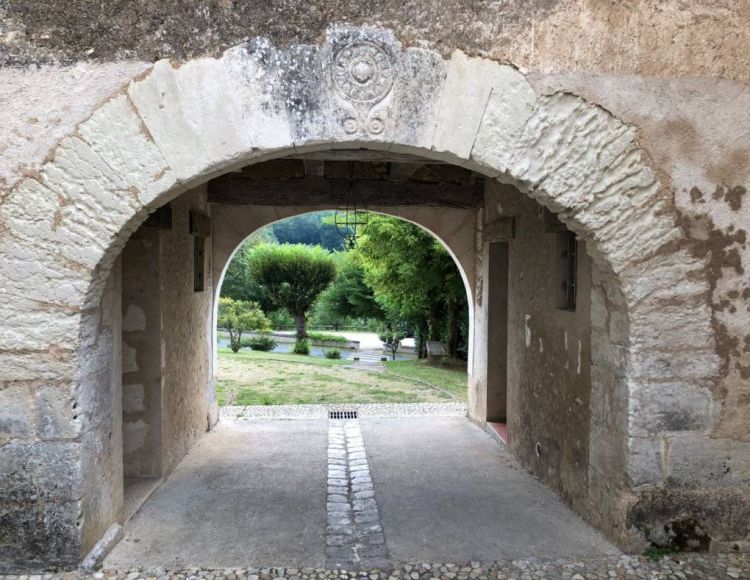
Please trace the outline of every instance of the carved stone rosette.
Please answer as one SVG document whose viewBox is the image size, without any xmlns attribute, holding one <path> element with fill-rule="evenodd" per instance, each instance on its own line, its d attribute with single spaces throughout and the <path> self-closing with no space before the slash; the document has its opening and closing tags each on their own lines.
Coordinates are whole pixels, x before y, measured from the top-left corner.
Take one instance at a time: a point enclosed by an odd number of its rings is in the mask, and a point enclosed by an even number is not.
<svg viewBox="0 0 750 580">
<path fill-rule="evenodd" d="M 382 133 L 385 128 L 385 121 L 379 111 L 374 111 L 375 106 L 387 96 L 393 87 L 395 75 L 393 57 L 385 48 L 374 42 L 365 40 L 353 42 L 345 46 L 334 55 L 332 71 L 333 85 L 338 95 L 349 104 L 351 114 L 343 119 L 343 129 L 348 134 L 355 134 L 361 131 L 376 135 Z"/>
</svg>

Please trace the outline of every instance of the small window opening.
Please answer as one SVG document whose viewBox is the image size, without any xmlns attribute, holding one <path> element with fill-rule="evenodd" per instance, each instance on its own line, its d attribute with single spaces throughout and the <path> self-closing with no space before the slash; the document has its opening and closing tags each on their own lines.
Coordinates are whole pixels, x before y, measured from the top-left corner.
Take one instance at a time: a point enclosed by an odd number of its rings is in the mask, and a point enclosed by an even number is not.
<svg viewBox="0 0 750 580">
<path fill-rule="evenodd" d="M 201 236 L 194 236 L 194 292 L 200 292 L 204 291 L 205 283 L 205 237 Z"/>
<path fill-rule="evenodd" d="M 561 284 L 561 289 L 560 308 L 567 310 L 574 311 L 576 307 L 577 277 L 577 264 L 578 244 L 575 233 L 571 232 L 564 232 L 559 235 L 560 256 L 562 277 Z"/>
</svg>

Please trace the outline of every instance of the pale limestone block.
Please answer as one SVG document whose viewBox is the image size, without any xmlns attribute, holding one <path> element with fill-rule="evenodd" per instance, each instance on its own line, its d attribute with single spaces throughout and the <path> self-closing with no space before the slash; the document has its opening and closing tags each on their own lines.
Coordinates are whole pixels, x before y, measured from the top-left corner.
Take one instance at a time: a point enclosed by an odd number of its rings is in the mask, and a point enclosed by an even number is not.
<svg viewBox="0 0 750 580">
<path fill-rule="evenodd" d="M 684 302 L 680 304 L 662 304 L 660 308 L 649 309 L 643 315 L 637 308 L 630 311 L 630 342 L 632 346 L 645 349 L 662 349 L 681 350 L 685 349 L 704 350 L 714 350 L 715 346 L 711 324 L 711 314 L 708 304 L 704 301 Z"/>
<path fill-rule="evenodd" d="M 706 388 L 684 382 L 648 383 L 629 382 L 629 430 L 631 434 L 639 436 L 666 431 L 693 431 L 706 429 L 710 423 L 713 401 L 710 391 Z"/>
<path fill-rule="evenodd" d="M 137 383 L 129 383 L 123 385 L 123 411 L 127 413 L 144 411 L 146 409 L 145 404 L 145 393 L 143 384 Z"/>
<path fill-rule="evenodd" d="M 447 72 L 446 61 L 436 52 L 418 48 L 408 48 L 402 52 L 393 89 L 392 106 L 389 112 L 391 121 L 389 128 L 390 151 L 415 154 L 422 152 L 429 154 L 438 119 L 439 109 Z"/>
<path fill-rule="evenodd" d="M 696 259 L 688 249 L 682 249 L 672 252 L 667 252 L 655 255 L 631 267 L 620 275 L 620 284 L 632 303 L 642 303 L 647 297 L 649 303 L 653 304 L 655 308 L 661 308 L 660 300 L 672 301 L 676 298 L 687 300 L 706 296 L 709 288 L 705 273 L 705 264 L 703 260 Z M 640 308 L 645 311 L 645 304 Z"/>
<path fill-rule="evenodd" d="M 133 304 L 127 306 L 126 314 L 123 318 L 123 330 L 128 332 L 133 331 L 141 331 L 146 330 L 146 321 L 145 314 L 143 309 Z"/>
<path fill-rule="evenodd" d="M 135 188 L 127 183 L 93 151 L 89 145 L 78 137 L 70 137 L 62 141 L 56 150 L 54 159 L 43 167 L 40 173 L 42 184 L 61 198 L 59 227 L 69 232 L 77 231 L 86 235 L 89 244 L 102 250 L 108 249 L 112 237 L 119 234 L 124 225 L 143 207 L 136 194 Z"/>
<path fill-rule="evenodd" d="M 633 486 L 650 485 L 655 485 L 661 483 L 663 479 L 662 468 L 662 443 L 660 439 L 656 438 L 628 437 L 628 450 L 629 454 L 627 471 L 630 477 Z"/>
<path fill-rule="evenodd" d="M 717 365 L 721 362 L 715 350 L 686 350 L 680 349 L 667 352 L 661 350 L 634 348 L 629 355 L 629 376 L 635 380 L 672 381 L 675 376 L 687 381 L 714 381 Z"/>
<path fill-rule="evenodd" d="M 36 394 L 37 416 L 37 431 L 40 438 L 45 439 L 72 439 L 80 436 L 81 422 L 78 417 L 77 407 L 75 407 L 75 398 L 68 388 L 56 386 L 42 386 L 37 389 Z"/>
<path fill-rule="evenodd" d="M 0 388 L 0 442 L 7 437 L 30 437 L 34 433 L 33 401 L 28 386 L 7 386 Z"/>
<path fill-rule="evenodd" d="M 750 486 L 750 443 L 725 439 L 717 439 L 691 433 L 685 433 L 669 438 L 669 451 L 667 467 L 667 481 L 672 485 L 682 487 L 705 487 L 709 481 L 712 486 Z"/>
<path fill-rule="evenodd" d="M 532 188 L 541 190 L 546 205 L 554 211 L 577 210 L 586 206 L 594 199 L 596 192 L 602 188 L 601 180 L 605 173 L 612 170 L 612 159 L 625 160 L 628 152 L 632 149 L 635 136 L 634 130 L 613 117 L 603 110 L 573 95 L 557 94 L 539 98 L 533 113 L 525 125 L 509 163 L 509 172 L 513 177 L 526 183 Z"/>
<path fill-rule="evenodd" d="M 250 147 L 244 154 L 249 158 L 266 155 L 294 148 L 291 126 L 286 112 L 277 100 L 279 78 L 260 58 L 261 47 L 253 51 L 246 44 L 226 51 L 220 60 L 227 79 L 226 91 L 234 95 L 238 108 L 237 114 L 232 120 L 236 132 L 243 136 L 245 144 Z M 269 45 L 265 44 L 266 50 L 271 50 Z"/>
<path fill-rule="evenodd" d="M 515 147 L 526 123 L 531 116 L 537 99 L 537 95 L 522 73 L 508 66 L 497 65 L 496 80 L 492 87 L 471 154 L 473 161 L 498 173 L 504 173 L 508 171 Z"/>
<path fill-rule="evenodd" d="M 172 189 L 181 190 L 177 183 L 177 179 L 130 100 L 126 95 L 120 95 L 104 104 L 86 121 L 78 127 L 78 133 L 90 146 L 121 178 L 124 182 L 136 188 L 138 197 L 143 205 L 148 205 L 160 200 L 159 196 Z"/>
<path fill-rule="evenodd" d="M 78 337 L 78 326 L 81 316 L 56 310 L 36 310 L 29 304 L 19 300 L 11 303 L 7 302 L 0 304 L 0 350 L 16 351 L 21 350 L 36 350 L 46 352 L 52 344 L 65 345 L 75 345 Z"/>
<path fill-rule="evenodd" d="M 149 133 L 179 180 L 186 183 L 208 172 L 223 161 L 214 156 L 215 152 L 210 150 L 201 133 L 201 127 L 196 123 L 193 111 L 181 90 L 173 65 L 166 59 L 157 62 L 147 76 L 130 84 L 128 94 L 145 124 Z"/>
<path fill-rule="evenodd" d="M 0 286 L 0 309 L 6 306 L 11 309 L 9 316 L 20 316 L 24 308 L 32 310 L 48 307 L 49 309 L 76 310 L 88 287 L 90 272 L 88 268 L 66 256 L 53 245 L 54 250 L 50 252 L 50 247 L 43 247 L 43 241 L 27 240 L 21 237 L 6 235 L 0 241 L 0 273 L 4 282 Z"/>
<path fill-rule="evenodd" d="M 464 160 L 469 160 L 486 110 L 489 114 L 486 119 L 486 135 L 478 152 L 480 156 L 494 139 L 510 138 L 520 131 L 529 115 L 536 95 L 524 76 L 511 67 L 502 65 L 487 59 L 471 58 L 460 51 L 455 51 L 447 65 L 447 70 L 432 147 L 433 151 Z"/>
<path fill-rule="evenodd" d="M 22 351 L 0 352 L 0 369 L 2 369 L 2 380 L 9 381 L 27 381 L 38 380 L 42 381 L 57 380 L 70 380 L 75 370 L 75 362 L 71 352 L 64 352 L 56 344 L 43 350 L 37 351 Z"/>
<path fill-rule="evenodd" d="M 62 254 L 72 261 L 90 268 L 94 267 L 101 255 L 103 244 L 109 237 L 104 240 L 94 240 L 88 226 L 93 219 L 84 218 L 73 224 L 65 218 L 75 211 L 66 197 L 51 190 L 34 179 L 26 179 L 10 193 L 5 202 L 0 208 L 0 215 L 7 228 L 11 231 L 15 240 L 5 240 L 0 243 L 0 253 L 18 241 L 27 247 L 20 248 L 27 258 L 30 252 L 38 254 L 38 260 L 49 260 L 49 249 L 54 248 L 56 253 Z M 30 265 L 31 268 L 38 268 L 41 264 Z M 73 271 L 70 276 L 76 276 Z"/>
</svg>

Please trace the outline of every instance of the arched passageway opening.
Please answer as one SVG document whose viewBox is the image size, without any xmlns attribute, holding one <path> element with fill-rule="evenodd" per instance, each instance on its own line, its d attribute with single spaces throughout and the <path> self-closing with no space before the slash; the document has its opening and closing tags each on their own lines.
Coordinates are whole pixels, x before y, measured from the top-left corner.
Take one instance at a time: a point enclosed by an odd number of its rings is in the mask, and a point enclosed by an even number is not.
<svg viewBox="0 0 750 580">
<path fill-rule="evenodd" d="M 510 441 L 520 459 L 552 484 L 577 511 L 624 546 L 639 548 L 652 527 L 679 515 L 663 487 L 692 464 L 684 442 L 713 449 L 711 385 L 718 372 L 703 265 L 689 253 L 671 207 L 643 157 L 633 129 L 600 108 L 570 94 L 539 95 L 517 69 L 457 52 L 448 60 L 429 50 L 402 47 L 389 31 L 333 27 L 321 45 L 281 49 L 256 40 L 215 58 L 198 59 L 177 68 L 165 60 L 104 104 L 56 148 L 38 174 L 26 178 L 2 199 L 2 268 L 9 300 L 0 305 L 4 331 L 1 337 L 9 380 L 29 381 L 44 428 L 34 435 L 19 431 L 1 451 L 32 459 L 16 502 L 42 523 L 29 533 L 13 534 L 13 558 L 69 565 L 117 537 L 122 518 L 121 371 L 131 372 L 132 353 L 121 347 L 121 326 L 142 333 L 143 317 L 135 311 L 121 315 L 123 247 L 143 223 L 160 231 L 159 246 L 179 250 L 178 260 L 160 262 L 161 320 L 184 321 L 184 332 L 163 333 L 162 359 L 177 369 L 165 394 L 183 413 L 161 429 L 162 469 L 171 469 L 215 419 L 212 391 L 212 295 L 220 270 L 210 266 L 227 259 L 242 238 L 220 237 L 245 210 L 210 211 L 211 180 L 267 160 L 333 150 L 365 150 L 394 155 L 406 154 L 476 170 L 487 180 L 479 204 L 472 206 L 473 224 L 454 252 L 471 288 L 474 349 L 470 357 L 469 416 L 482 425 L 489 417 L 490 366 L 505 359 L 525 366 L 540 388 L 525 391 L 523 382 L 507 388 L 534 394 L 538 402 L 525 408 L 515 437 L 510 411 Z M 589 379 L 590 397 L 565 397 L 584 427 L 571 446 L 544 439 L 550 420 L 535 434 L 540 412 L 553 412 L 546 389 L 562 385 L 553 371 Z M 514 254 L 513 245 L 526 234 L 547 236 L 537 251 L 550 253 L 545 279 L 525 271 L 530 255 Z M 492 308 L 506 255 L 508 287 L 519 284 L 525 291 L 516 311 L 509 292 L 508 334 L 494 332 L 505 308 Z M 568 276 L 575 256 L 579 268 L 590 257 L 590 306 L 584 309 L 582 279 Z M 58 488 L 53 472 L 58 461 L 66 466 L 67 484 Z M 575 247 L 551 212 L 586 244 Z M 662 454 L 671 442 L 683 446 L 681 453 Z M 179 367 L 184 355 L 204 366 Z M 415 223 L 430 211 L 411 207 Z M 555 369 L 534 363 L 544 354 Z M 156 253 L 154 244 L 144 244 L 140 254 Z M 58 517 L 49 520 L 46 509 L 54 505 Z M 577 287 L 573 317 L 570 287 Z M 456 215 L 452 208 L 442 208 L 439 215 Z M 504 347 L 513 357 L 496 356 Z M 171 202 L 173 213 L 158 210 Z M 575 322 L 563 331 L 561 321 Z"/>
<path fill-rule="evenodd" d="M 136 359 L 153 360 L 157 366 L 137 365 L 136 377 L 123 367 L 123 442 L 127 458 L 143 453 L 166 458 L 180 454 L 171 441 L 193 445 L 187 435 L 170 439 L 171 421 L 186 429 L 202 420 L 193 411 L 207 405 L 209 428 L 218 416 L 216 393 L 217 364 L 215 335 L 221 284 L 233 255 L 248 236 L 272 224 L 319 209 L 336 209 L 347 192 L 372 211 L 412 222 L 438 239 L 452 257 L 461 274 L 470 307 L 468 414 L 476 423 L 491 425 L 522 463 L 574 504 L 583 501 L 589 451 L 591 380 L 591 308 L 592 278 L 597 268 L 586 252 L 586 245 L 549 212 L 514 187 L 493 183 L 466 169 L 409 155 L 338 149 L 259 163 L 214 179 L 165 205 L 126 243 L 121 268 L 124 322 L 138 311 L 148 344 L 139 345 L 130 340 L 130 323 L 123 323 L 123 350 Z M 186 379 L 208 385 L 191 393 L 178 386 Z M 368 427 L 372 442 L 385 449 L 389 444 Z M 151 288 L 161 298 L 157 309 L 136 303 L 154 300 Z M 143 402 L 161 398 L 155 414 Z M 162 447 L 137 434 L 157 434 Z M 177 464 L 161 459 L 164 476 Z M 437 434 L 423 428 L 423 446 Z M 143 236 L 147 236 L 152 252 L 144 252 Z M 146 394 L 143 385 L 150 385 L 155 397 Z M 238 414 L 244 418 L 252 414 L 243 408 Z M 404 429 L 394 423 L 388 430 Z M 134 385 L 139 395 L 128 394 Z"/>
</svg>

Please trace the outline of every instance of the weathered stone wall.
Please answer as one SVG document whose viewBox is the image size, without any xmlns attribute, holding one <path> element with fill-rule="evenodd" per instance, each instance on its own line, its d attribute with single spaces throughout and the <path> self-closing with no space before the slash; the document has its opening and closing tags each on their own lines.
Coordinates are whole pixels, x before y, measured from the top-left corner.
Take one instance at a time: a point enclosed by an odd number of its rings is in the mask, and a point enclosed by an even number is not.
<svg viewBox="0 0 750 580">
<path fill-rule="evenodd" d="M 92 548 L 112 525 L 122 521 L 123 513 L 122 401 L 122 367 L 121 260 L 118 260 L 107 282 L 99 305 L 83 314 L 82 328 L 96 330 L 84 339 L 88 347 L 86 351 L 97 363 L 88 367 L 87 372 L 80 375 L 74 406 L 82 414 L 81 429 L 81 498 L 80 513 L 76 521 L 82 532 L 80 554 L 72 554 L 68 563 L 74 562 Z M 61 541 L 76 540 L 78 534 L 75 528 L 63 532 Z M 87 317 L 92 319 L 91 324 L 87 324 Z"/>
<path fill-rule="evenodd" d="M 550 231 L 545 219 L 548 213 L 534 201 L 512 189 L 497 187 L 491 200 L 501 207 L 504 215 L 513 216 L 515 221 L 515 236 L 509 243 L 507 395 L 509 444 L 514 454 L 535 474 L 558 491 L 566 501 L 579 507 L 588 503 L 588 482 L 591 378 L 590 265 L 584 242 L 579 242 L 576 307 L 574 311 L 566 310 L 561 302 L 561 285 L 564 278 L 561 262 L 560 232 Z"/>
<path fill-rule="evenodd" d="M 387 31 L 330 29 L 322 43 L 281 50 L 260 39 L 228 51 L 219 59 L 198 59 L 180 67 L 162 60 L 76 127 L 81 109 L 61 116 L 58 129 L 65 139 L 44 135 L 27 115 L 30 92 L 45 93 L 59 111 L 69 99 L 64 87 L 53 89 L 55 67 L 25 72 L 28 89 L 5 99 L 10 116 L 23 120 L 3 135 L 1 165 L 8 184 L 0 195 L 0 291 L 0 356 L 3 398 L 7 402 L 0 461 L 27 491 L 2 483 L 14 506 L 44 496 L 43 510 L 52 505 L 49 465 L 57 461 L 82 466 L 77 419 L 64 416 L 61 424 L 75 432 L 70 443 L 49 445 L 28 417 L 50 417 L 38 395 L 50 381 L 79 405 L 81 378 L 107 373 L 112 363 L 91 346 L 97 320 L 87 314 L 97 307 L 114 261 L 149 209 L 162 205 L 186 188 L 260 159 L 335 146 L 398 150 L 463 165 L 512 183 L 554 212 L 583 239 L 598 273 L 592 280 L 592 327 L 605 340 L 592 342 L 592 361 L 606 361 L 607 374 L 591 380 L 620 395 L 606 402 L 596 441 L 608 441 L 596 452 L 591 444 L 590 495 L 598 498 L 618 540 L 659 525 L 633 517 L 631 530 L 624 529 L 628 508 L 648 499 L 651 513 L 677 513 L 682 504 L 661 493 L 672 484 L 696 501 L 704 494 L 744 494 L 749 456 L 741 417 L 722 401 L 744 408 L 744 329 L 730 317 L 747 307 L 743 280 L 748 212 L 735 211 L 743 183 L 710 187 L 733 175 L 746 176 L 745 147 L 749 119 L 736 109 L 748 85 L 703 85 L 695 95 L 696 80 L 669 80 L 660 109 L 643 108 L 662 81 L 630 77 L 608 89 L 610 79 L 579 75 L 568 82 L 600 106 L 569 93 L 545 94 L 544 77 L 552 87 L 559 79 L 537 75 L 533 87 L 517 69 L 456 52 L 449 60 L 422 48 L 401 46 Z M 717 44 L 664 59 L 668 39 L 641 60 L 676 64 L 650 70 L 664 74 L 724 74 L 740 73 Z M 345 45 L 361 46 L 389 66 L 377 71 L 378 89 L 363 106 L 356 98 L 351 77 L 329 75 L 334 57 L 350 58 Z M 38 542 L 54 526 L 51 518 L 23 536 L 11 525 L 2 530 L 5 553 L 28 553 L 55 560 L 55 547 Z M 691 147 L 688 129 L 670 133 L 661 124 L 665 108 L 679 109 L 688 101 L 683 111 L 699 135 Z M 742 10 L 712 5 L 709 16 L 726 17 L 722 38 L 742 38 Z M 75 497 L 63 517 L 70 547 L 82 543 L 75 531 Z M 614 54 L 633 55 L 633 35 L 615 36 L 618 51 L 602 54 L 601 63 Z M 721 147 L 719 133 L 704 151 L 701 140 L 715 128 L 726 128 L 731 148 Z M 24 154 L 7 146 L 21 135 L 40 142 Z M 96 92 L 117 76 L 107 74 L 79 85 Z M 648 28 L 662 17 L 643 4 Z M 686 4 L 685 16 L 697 19 L 699 4 Z M 746 529 L 730 525 L 725 537 L 742 536 Z M 730 158 L 728 177 L 711 176 Z M 14 469 L 21 456 L 29 459 L 35 468 Z M 592 473 L 612 472 L 595 486 Z M 594 320 L 595 306 L 603 304 L 606 315 Z M 3 69 L 2 80 L 15 77 L 19 71 Z M 508 60 L 523 62 L 523 51 L 516 51 Z M 630 126 L 608 112 L 618 108 Z M 575 25 L 568 34 L 590 38 L 579 31 Z M 34 155 L 54 148 L 44 160 Z M 638 66 L 618 72 L 649 71 Z M 48 451 L 55 460 L 37 460 Z"/>
<path fill-rule="evenodd" d="M 208 407 L 206 399 L 206 389 L 211 380 L 213 324 L 212 305 L 212 286 L 210 280 L 209 245 L 205 250 L 205 288 L 201 293 L 193 290 L 193 239 L 189 231 L 189 210 L 208 213 L 205 189 L 201 188 L 184 194 L 172 202 L 173 219 L 172 228 L 161 232 L 160 276 L 163 352 L 163 408 L 162 419 L 163 471 L 169 474 L 197 439 L 208 427 Z"/>
<path fill-rule="evenodd" d="M 745 0 L 684 0 L 677 2 L 586 0 L 510 0 L 499 4 L 488 0 L 469 2 L 458 0 L 367 0 L 353 4 L 324 0 L 285 0 L 269 6 L 261 3 L 185 0 L 102 3 L 92 0 L 73 0 L 63 6 L 54 0 L 40 0 L 32 4 L 19 0 L 8 0 L 0 10 L 5 27 L 0 38 L 0 62 L 23 66 L 41 63 L 124 58 L 152 61 L 161 58 L 185 59 L 208 54 L 215 55 L 249 37 L 263 36 L 282 46 L 316 42 L 330 22 L 345 22 L 355 26 L 380 26 L 393 29 L 406 45 L 433 48 L 448 57 L 456 48 L 473 55 L 485 56 L 530 70 L 575 70 L 656 76 L 699 76 L 749 79 L 744 53 L 750 41 L 750 6 Z"/>
<path fill-rule="evenodd" d="M 163 375 L 160 259 L 163 249 L 160 241 L 161 233 L 157 228 L 141 227 L 129 240 L 122 252 L 122 310 L 123 322 L 122 345 L 123 385 L 123 451 L 124 473 L 126 477 L 160 477 L 162 473 L 162 419 Z"/>
</svg>

